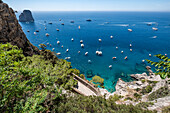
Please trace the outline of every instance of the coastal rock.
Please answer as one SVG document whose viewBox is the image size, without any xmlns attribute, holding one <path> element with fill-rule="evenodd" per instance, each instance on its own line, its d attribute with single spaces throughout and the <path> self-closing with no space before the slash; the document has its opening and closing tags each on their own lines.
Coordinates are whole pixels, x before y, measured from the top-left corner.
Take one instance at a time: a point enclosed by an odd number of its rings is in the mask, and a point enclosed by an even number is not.
<svg viewBox="0 0 170 113">
<path fill-rule="evenodd" d="M 10 44 L 15 45 L 22 49 L 25 56 L 32 56 L 34 54 L 39 54 L 39 49 L 31 44 L 27 38 L 18 22 L 17 17 L 16 19 L 15 13 L 11 7 L 10 9 L 8 5 L 4 3 L 0 3 L 0 43 L 4 43 L 2 44 L 8 43 L 12 43 Z"/>
<path fill-rule="evenodd" d="M 19 19 L 20 22 L 34 22 L 34 20 L 32 14 L 30 10 L 24 10 L 23 13 L 20 14 Z"/>
</svg>

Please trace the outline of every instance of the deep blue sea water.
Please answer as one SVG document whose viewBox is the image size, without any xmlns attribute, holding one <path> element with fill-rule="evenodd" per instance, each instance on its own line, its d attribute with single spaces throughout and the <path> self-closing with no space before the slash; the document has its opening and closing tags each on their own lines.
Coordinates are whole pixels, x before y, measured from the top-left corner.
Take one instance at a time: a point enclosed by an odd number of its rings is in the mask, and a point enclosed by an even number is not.
<svg viewBox="0 0 170 113">
<path fill-rule="evenodd" d="M 114 90 L 115 84 L 119 77 L 126 81 L 130 81 L 129 73 L 130 74 L 142 73 L 146 71 L 145 67 L 147 63 L 142 63 L 142 60 L 145 59 L 158 60 L 153 56 L 149 58 L 149 54 L 155 55 L 156 54 L 170 54 L 170 12 L 33 12 L 33 14 L 35 21 L 34 23 L 20 23 L 26 35 L 33 45 L 37 46 L 42 43 L 46 44 L 49 43 L 53 46 L 52 47 L 48 46 L 47 49 L 52 50 L 52 48 L 55 48 L 55 52 L 61 52 L 59 58 L 72 57 L 68 61 L 72 63 L 73 68 L 76 68 L 86 75 L 91 72 L 95 75 L 98 75 L 105 79 L 104 84 L 105 84 L 105 88 L 109 90 L 109 91 Z M 102 57 L 95 54 L 96 50 L 101 50 L 103 53 Z M 85 47 L 81 48 L 80 44 L 80 40 L 83 40 Z M 130 52 L 129 44 L 133 44 L 132 45 L 133 52 Z M 157 27 L 159 31 L 154 31 L 152 27 Z M 49 32 L 50 36 L 48 38 L 44 35 Z M 39 30 L 40 32 L 34 35 L 35 30 Z M 128 56 L 128 60 L 124 60 L 124 56 Z M 146 24 L 152 21 L 152 26 Z M 129 27 L 134 32 L 128 32 Z M 112 57 L 117 57 L 117 59 L 113 61 Z M 109 69 L 109 65 L 113 65 L 112 69 Z M 87 22 L 86 19 L 91 19 L 91 22 Z M 102 43 L 98 41 L 99 38 L 102 39 Z M 85 57 L 85 52 L 90 53 Z M 70 23 L 73 19 L 76 23 Z M 57 44 L 57 41 L 60 41 L 60 45 Z M 88 60 L 91 60 L 91 64 L 88 63 Z M 50 22 L 54 23 L 52 25 L 48 24 Z M 82 26 L 79 31 L 78 26 Z M 114 38 L 112 39 L 110 38 L 111 34 Z M 71 38 L 75 38 L 72 43 Z M 66 49 L 69 49 L 69 52 L 66 52 Z M 61 23 L 65 23 L 64 27 Z M 56 29 L 60 29 L 59 33 Z M 123 55 L 120 51 L 124 51 Z M 157 36 L 157 39 L 152 37 Z M 80 54 L 77 53 L 81 50 Z M 45 20 L 48 23 L 44 23 Z M 28 29 L 31 32 L 27 32 Z M 117 45 L 118 49 L 115 49 Z M 47 29 L 45 30 L 45 25 Z M 63 48 L 60 47 L 63 45 Z M 129 25 L 128 27 L 125 25 Z M 88 78 L 89 80 L 92 78 Z M 61 21 L 58 20 L 61 19 Z"/>
</svg>

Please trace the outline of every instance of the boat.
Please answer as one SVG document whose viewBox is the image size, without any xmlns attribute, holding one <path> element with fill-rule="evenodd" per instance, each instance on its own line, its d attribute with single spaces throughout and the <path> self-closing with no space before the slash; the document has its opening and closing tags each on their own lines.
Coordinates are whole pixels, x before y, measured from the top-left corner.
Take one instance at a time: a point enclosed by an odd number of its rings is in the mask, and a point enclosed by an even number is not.
<svg viewBox="0 0 170 113">
<path fill-rule="evenodd" d="M 118 47 L 115 48 L 118 49 Z"/>
<path fill-rule="evenodd" d="M 157 38 L 157 36 L 153 36 L 152 38 Z"/>
<path fill-rule="evenodd" d="M 47 30 L 46 26 L 45 29 L 46 30 Z"/>
<path fill-rule="evenodd" d="M 49 34 L 47 33 L 44 35 L 49 36 Z"/>
<path fill-rule="evenodd" d="M 68 49 L 65 51 L 68 52 L 70 50 Z"/>
<path fill-rule="evenodd" d="M 59 29 L 55 29 L 58 31 L 59 31 Z"/>
<path fill-rule="evenodd" d="M 148 26 L 151 26 L 153 24 L 151 23 L 147 23 Z"/>
<path fill-rule="evenodd" d="M 56 48 L 52 48 L 53 52 L 55 49 Z"/>
<path fill-rule="evenodd" d="M 88 55 L 88 52 L 86 52 L 85 55 Z"/>
<path fill-rule="evenodd" d="M 149 58 L 150 57 L 153 55 L 149 54 Z"/>
<path fill-rule="evenodd" d="M 132 52 L 132 49 L 129 50 Z"/>
<path fill-rule="evenodd" d="M 80 53 L 80 51 L 77 52 Z"/>
<path fill-rule="evenodd" d="M 63 44 L 61 47 L 63 48 Z"/>
<path fill-rule="evenodd" d="M 60 41 L 57 41 L 57 44 L 60 44 Z"/>
<path fill-rule="evenodd" d="M 69 22 L 72 23 L 74 23 L 74 21 Z"/>
<path fill-rule="evenodd" d="M 34 32 L 34 35 L 36 35 L 36 32 Z"/>
<path fill-rule="evenodd" d="M 112 68 L 112 65 L 109 65 L 109 68 Z"/>
<path fill-rule="evenodd" d="M 27 32 L 30 32 L 28 29 Z"/>
<path fill-rule="evenodd" d="M 61 25 L 64 25 L 64 23 L 61 23 Z"/>
<path fill-rule="evenodd" d="M 126 60 L 127 59 L 127 55 L 124 59 Z"/>
<path fill-rule="evenodd" d="M 80 40 L 80 43 L 83 43 L 83 40 Z"/>
<path fill-rule="evenodd" d="M 50 24 L 52 24 L 52 22 L 47 23 Z"/>
<path fill-rule="evenodd" d="M 61 55 L 61 53 L 59 52 L 57 53 L 55 54 L 57 55 Z"/>
<path fill-rule="evenodd" d="M 132 44 L 130 44 L 130 47 L 132 47 Z"/>
<path fill-rule="evenodd" d="M 49 45 L 49 43 L 46 44 Z"/>
<path fill-rule="evenodd" d="M 72 41 L 74 41 L 73 37 L 71 40 Z"/>
<path fill-rule="evenodd" d="M 50 48 L 52 46 L 50 43 Z"/>
<path fill-rule="evenodd" d="M 36 30 L 36 32 L 39 32 L 39 30 Z"/>
<path fill-rule="evenodd" d="M 96 54 L 100 56 L 102 55 L 102 51 L 96 51 Z"/>
<path fill-rule="evenodd" d="M 110 36 L 111 40 L 113 37 L 114 36 Z"/>
<path fill-rule="evenodd" d="M 91 19 L 87 19 L 86 21 L 91 22 L 92 20 Z"/>
<path fill-rule="evenodd" d="M 78 25 L 78 29 L 81 29 L 80 25 L 79 27 Z"/>
<path fill-rule="evenodd" d="M 67 60 L 71 59 L 71 57 L 65 57 L 66 61 Z"/>
<path fill-rule="evenodd" d="M 101 40 L 103 39 L 99 39 L 99 42 L 103 41 Z"/>
<path fill-rule="evenodd" d="M 164 55 L 167 56 L 167 54 Z"/>
<path fill-rule="evenodd" d="M 132 32 L 132 29 L 128 29 L 129 32 Z"/>
<path fill-rule="evenodd" d="M 88 60 L 88 63 L 91 63 L 91 60 Z"/>
<path fill-rule="evenodd" d="M 142 60 L 142 62 L 145 62 L 145 60 Z"/>
<path fill-rule="evenodd" d="M 158 28 L 152 27 L 153 30 L 156 31 L 158 30 Z"/>
<path fill-rule="evenodd" d="M 58 20 L 61 21 L 61 19 Z"/>
<path fill-rule="evenodd" d="M 84 44 L 81 44 L 81 47 L 84 48 Z"/>
<path fill-rule="evenodd" d="M 112 59 L 116 59 L 118 57 L 112 57 Z"/>
<path fill-rule="evenodd" d="M 120 52 L 123 53 L 123 51 Z"/>
</svg>

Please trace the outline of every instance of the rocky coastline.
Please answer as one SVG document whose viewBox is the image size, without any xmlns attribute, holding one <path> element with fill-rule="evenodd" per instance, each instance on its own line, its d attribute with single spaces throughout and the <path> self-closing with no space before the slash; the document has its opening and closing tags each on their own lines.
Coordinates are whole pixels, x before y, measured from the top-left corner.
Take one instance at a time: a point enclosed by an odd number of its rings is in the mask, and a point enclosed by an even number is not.
<svg viewBox="0 0 170 113">
<path fill-rule="evenodd" d="M 112 93 L 109 92 L 105 89 L 100 88 L 100 91 L 103 96 L 107 99 L 111 96 L 117 95 L 121 97 L 121 99 L 115 103 L 120 104 L 131 104 L 136 105 L 140 103 L 141 102 L 151 103 L 153 104 L 147 107 L 150 110 L 155 110 L 159 112 L 161 112 L 162 108 L 169 106 L 170 106 L 170 93 L 166 96 L 165 97 L 157 98 L 154 100 L 150 100 L 151 97 L 153 93 L 164 87 L 167 87 L 167 92 L 170 92 L 170 80 L 169 78 L 163 79 L 161 79 L 159 75 L 156 75 L 152 72 L 151 67 L 147 66 L 146 68 L 148 71 L 148 76 L 146 73 L 138 74 L 134 74 L 130 75 L 131 77 L 135 79 L 136 80 L 131 82 L 127 82 L 123 81 L 120 77 L 119 80 L 117 82 L 115 87 L 116 91 Z"/>
<path fill-rule="evenodd" d="M 30 10 L 24 10 L 23 13 L 20 14 L 19 19 L 20 22 L 34 22 L 34 19 Z"/>
</svg>

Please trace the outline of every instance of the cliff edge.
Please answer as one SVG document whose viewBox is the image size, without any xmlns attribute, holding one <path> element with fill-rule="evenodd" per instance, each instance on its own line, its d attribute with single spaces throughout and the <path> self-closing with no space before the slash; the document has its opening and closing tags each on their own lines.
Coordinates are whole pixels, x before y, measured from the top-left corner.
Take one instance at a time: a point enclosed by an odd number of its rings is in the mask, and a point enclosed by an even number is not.
<svg viewBox="0 0 170 113">
<path fill-rule="evenodd" d="M 34 22 L 34 20 L 32 14 L 30 10 L 24 10 L 23 13 L 20 14 L 19 19 L 20 22 Z"/>
<path fill-rule="evenodd" d="M 4 3 L 0 3 L 0 43 L 12 43 L 10 44 L 15 45 L 22 49 L 25 56 L 32 56 L 34 54 L 39 54 L 39 49 L 31 44 L 27 38 L 25 34 L 22 29 L 22 28 L 18 22 L 18 21 L 14 12 L 12 8 L 8 8 L 10 7 L 8 5 Z"/>
</svg>

